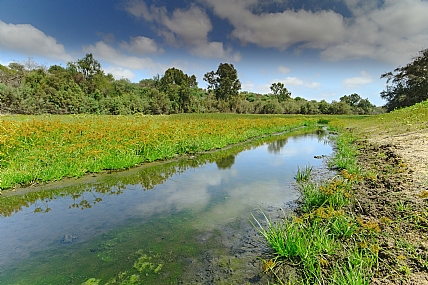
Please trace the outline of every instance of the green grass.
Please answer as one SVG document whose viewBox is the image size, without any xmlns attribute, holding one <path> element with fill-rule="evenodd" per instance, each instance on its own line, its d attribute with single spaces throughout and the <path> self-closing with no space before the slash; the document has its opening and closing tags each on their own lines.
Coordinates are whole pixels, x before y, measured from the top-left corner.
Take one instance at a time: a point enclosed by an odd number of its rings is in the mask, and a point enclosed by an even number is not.
<svg viewBox="0 0 428 285">
<path fill-rule="evenodd" d="M 299 169 L 296 179 L 302 194 L 299 216 L 286 216 L 280 220 L 274 220 L 265 216 L 260 220 L 255 220 L 255 225 L 272 250 L 273 259 L 265 261 L 265 272 L 273 274 L 279 284 L 370 284 L 372 276 L 376 275 L 381 259 L 377 256 L 381 248 L 380 241 L 387 234 L 381 231 L 378 221 L 366 221 L 354 215 L 351 209 L 359 203 L 353 197 L 353 185 L 360 183 L 365 179 L 370 182 L 383 174 L 370 169 L 364 174 L 358 162 L 360 140 L 416 132 L 425 132 L 428 127 L 428 101 L 403 109 L 376 116 L 352 116 L 332 117 L 328 119 L 329 130 L 338 134 L 336 141 L 336 153 L 329 163 L 330 167 L 338 171 L 338 175 L 329 181 L 319 184 L 311 182 L 309 168 Z M 404 281 L 412 274 L 412 264 L 404 261 L 410 260 L 417 261 L 421 267 L 428 268 L 427 253 L 415 250 L 417 246 L 400 238 L 390 236 L 396 243 L 395 250 L 402 254 L 397 256 L 397 265 L 383 265 L 383 268 L 391 268 L 389 274 L 399 274 Z M 385 217 L 379 217 L 383 227 L 399 227 L 405 223 L 410 228 L 426 230 L 428 215 L 426 211 L 415 212 L 412 206 L 397 198 L 396 204 L 392 205 L 400 219 L 393 221 Z M 286 276 L 281 276 L 279 268 L 285 264 L 293 266 L 298 272 L 297 282 L 290 283 Z M 401 169 L 385 168 L 391 176 Z M 420 198 L 426 198 L 424 192 Z"/>
<path fill-rule="evenodd" d="M 358 182 L 361 177 L 361 173 L 356 161 L 358 153 L 352 135 L 342 134 L 338 137 L 336 156 L 332 161 L 336 168 L 341 170 L 340 175 L 319 185 L 310 181 L 311 167 L 299 168 L 296 180 L 302 193 L 300 215 L 292 217 L 285 217 L 281 220 L 275 221 L 265 216 L 263 221 L 255 219 L 255 226 L 273 251 L 276 266 L 288 264 L 297 268 L 299 277 L 298 284 L 368 284 L 378 260 L 378 247 L 372 237 L 376 235 L 376 231 L 366 230 L 367 225 L 355 218 L 352 214 L 348 214 L 344 210 L 352 201 L 352 184 Z M 279 284 L 286 284 L 286 279 L 279 278 L 276 272 L 277 268 L 273 267 L 267 270 L 277 277 Z"/>
<path fill-rule="evenodd" d="M 313 167 L 308 165 L 303 168 L 298 167 L 297 173 L 295 177 L 296 181 L 299 182 L 308 181 L 310 177 L 311 173 L 313 169 Z"/>
<path fill-rule="evenodd" d="M 144 116 L 140 115 L 124 116 L 78 115 L 54 116 L 50 115 L 32 116 L 0 116 L 0 189 L 7 189 L 22 185 L 28 185 L 59 180 L 65 177 L 80 177 L 87 173 L 94 173 L 110 170 L 126 169 L 143 163 L 174 158 L 179 155 L 199 153 L 246 141 L 255 137 L 266 136 L 302 127 L 309 129 L 316 128 L 318 117 L 305 116 L 213 114 L 183 114 L 167 116 Z"/>
</svg>

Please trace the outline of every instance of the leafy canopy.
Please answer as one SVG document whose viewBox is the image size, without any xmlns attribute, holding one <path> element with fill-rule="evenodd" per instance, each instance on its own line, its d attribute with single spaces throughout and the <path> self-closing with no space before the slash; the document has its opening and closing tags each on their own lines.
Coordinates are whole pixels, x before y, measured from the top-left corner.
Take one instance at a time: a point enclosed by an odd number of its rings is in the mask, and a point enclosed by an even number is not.
<svg viewBox="0 0 428 285">
<path fill-rule="evenodd" d="M 227 101 L 239 95 L 239 91 L 241 88 L 241 84 L 238 78 L 237 70 L 235 69 L 233 64 L 225 63 L 220 63 L 220 64 L 216 72 L 212 71 L 205 74 L 203 80 L 208 82 L 208 89 L 214 90 L 215 95 L 217 99 L 221 99 Z"/>
<path fill-rule="evenodd" d="M 287 88 L 285 88 L 284 84 L 280 82 L 276 82 L 278 83 L 273 83 L 270 87 L 270 88 L 273 93 L 273 95 L 277 97 L 279 102 L 281 102 L 286 101 L 286 100 L 291 98 L 291 92 L 288 91 Z"/>
<path fill-rule="evenodd" d="M 428 99 L 428 49 L 426 49 L 421 51 L 417 57 L 413 58 L 413 61 L 405 66 L 396 68 L 393 72 L 388 72 L 381 75 L 381 78 L 387 78 L 387 89 L 381 92 L 381 98 L 385 99 L 387 102 L 386 106 L 389 111 L 399 108 L 410 106 Z"/>
</svg>

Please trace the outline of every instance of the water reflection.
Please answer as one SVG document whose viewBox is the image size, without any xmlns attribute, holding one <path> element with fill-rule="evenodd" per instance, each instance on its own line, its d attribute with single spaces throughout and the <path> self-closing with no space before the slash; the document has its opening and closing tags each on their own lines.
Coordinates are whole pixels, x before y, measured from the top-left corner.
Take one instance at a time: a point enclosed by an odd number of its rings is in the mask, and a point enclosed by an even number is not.
<svg viewBox="0 0 428 285">
<path fill-rule="evenodd" d="M 170 221 L 184 213 L 188 216 L 180 229 L 182 231 L 190 228 L 199 231 L 216 230 L 238 219 L 247 221 L 252 211 L 270 206 L 279 207 L 298 198 L 298 194 L 291 185 L 298 165 L 320 165 L 322 161 L 314 159 L 314 155 L 329 155 L 332 147 L 321 142 L 319 134 L 298 137 L 273 137 L 248 144 L 240 145 L 221 151 L 169 162 L 157 163 L 123 172 L 119 172 L 75 181 L 65 181 L 40 188 L 32 193 L 31 189 L 22 189 L 27 192 L 2 198 L 0 229 L 8 234 L 2 236 L 0 247 L 0 269 L 9 263 L 18 262 L 48 249 L 64 246 L 65 237 L 71 237 L 71 244 L 84 244 L 112 228 L 123 227 L 131 221 L 137 221 L 139 228 L 149 226 L 156 229 L 155 221 L 161 216 Z M 155 230 L 145 236 L 137 235 L 134 244 L 140 244 L 149 240 L 163 240 L 168 237 L 173 240 L 177 233 L 165 231 L 160 238 Z M 176 249 L 180 248 L 182 241 L 177 241 Z"/>
<path fill-rule="evenodd" d="M 257 147 L 267 142 L 271 141 L 268 145 L 268 151 L 275 153 L 279 153 L 282 148 L 287 144 L 289 133 L 280 137 L 273 137 L 256 140 L 250 143 L 239 145 L 223 150 L 210 153 L 206 153 L 190 159 L 186 158 L 181 159 L 164 163 L 153 163 L 132 169 L 128 171 L 113 173 L 92 179 L 87 177 L 88 183 L 85 179 L 75 180 L 71 179 L 53 183 L 47 186 L 35 187 L 20 189 L 16 192 L 6 191 L 3 192 L 3 197 L 0 201 L 0 216 L 8 217 L 26 208 L 34 207 L 34 213 L 48 213 L 51 209 L 49 205 L 51 200 L 69 196 L 73 199 L 68 208 L 89 209 L 94 205 L 102 201 L 104 196 L 118 195 L 122 193 L 131 185 L 141 185 L 142 190 L 150 190 L 155 188 L 155 186 L 163 183 L 171 177 L 184 172 L 190 168 L 196 168 L 207 163 L 215 162 L 219 169 L 230 169 L 235 162 L 235 156 L 242 151 Z"/>
<path fill-rule="evenodd" d="M 216 166 L 217 164 L 218 169 L 228 169 L 232 167 L 232 166 L 235 162 L 235 155 L 231 155 L 216 161 Z"/>
<path fill-rule="evenodd" d="M 271 153 L 277 154 L 280 153 L 281 149 L 287 144 L 288 140 L 288 138 L 283 139 L 279 140 L 278 140 L 274 142 L 268 144 L 268 151 Z"/>
</svg>

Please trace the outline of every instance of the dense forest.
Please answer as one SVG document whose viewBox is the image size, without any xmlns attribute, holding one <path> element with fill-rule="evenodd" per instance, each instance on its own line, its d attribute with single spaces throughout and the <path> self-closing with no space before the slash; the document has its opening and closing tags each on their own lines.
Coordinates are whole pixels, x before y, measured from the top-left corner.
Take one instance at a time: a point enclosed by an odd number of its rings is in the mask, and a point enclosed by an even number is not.
<svg viewBox="0 0 428 285">
<path fill-rule="evenodd" d="M 203 113 L 226 112 L 253 114 L 375 114 L 383 112 L 382 108 L 375 106 L 357 94 L 344 95 L 337 101 L 332 102 L 309 100 L 299 97 L 292 98 L 292 95 L 281 82 L 273 83 L 270 88 L 272 92 L 268 94 L 260 94 L 242 91 L 237 71 L 231 63 L 221 63 L 216 71 L 207 72 L 203 79 L 208 85 L 207 89 L 200 88 L 194 75 L 188 75 L 173 66 L 160 75 L 134 83 L 124 78 L 117 80 L 110 74 L 105 74 L 99 62 L 89 53 L 84 58 L 68 63 L 66 67 L 55 65 L 48 67 L 39 65 L 31 58 L 25 63 L 12 62 L 8 66 L 0 65 L 0 112 L 4 114 L 76 114 L 81 113 L 122 115 L 139 113 L 146 114 Z"/>
</svg>

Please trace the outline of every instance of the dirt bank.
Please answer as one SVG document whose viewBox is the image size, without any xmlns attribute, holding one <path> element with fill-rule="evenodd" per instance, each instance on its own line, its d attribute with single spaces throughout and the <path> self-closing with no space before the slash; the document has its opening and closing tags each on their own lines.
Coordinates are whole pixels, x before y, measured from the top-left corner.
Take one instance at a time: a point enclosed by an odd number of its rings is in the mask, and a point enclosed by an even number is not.
<svg viewBox="0 0 428 285">
<path fill-rule="evenodd" d="M 428 213 L 427 209 L 428 195 L 428 130 L 422 130 L 417 132 L 413 132 L 390 136 L 386 134 L 358 142 L 360 147 L 359 164 L 367 174 L 364 181 L 354 186 L 356 202 L 353 210 L 355 215 L 371 222 L 378 223 L 380 227 L 379 242 L 379 267 L 375 275 L 372 279 L 372 284 L 428 284 Z"/>
</svg>

